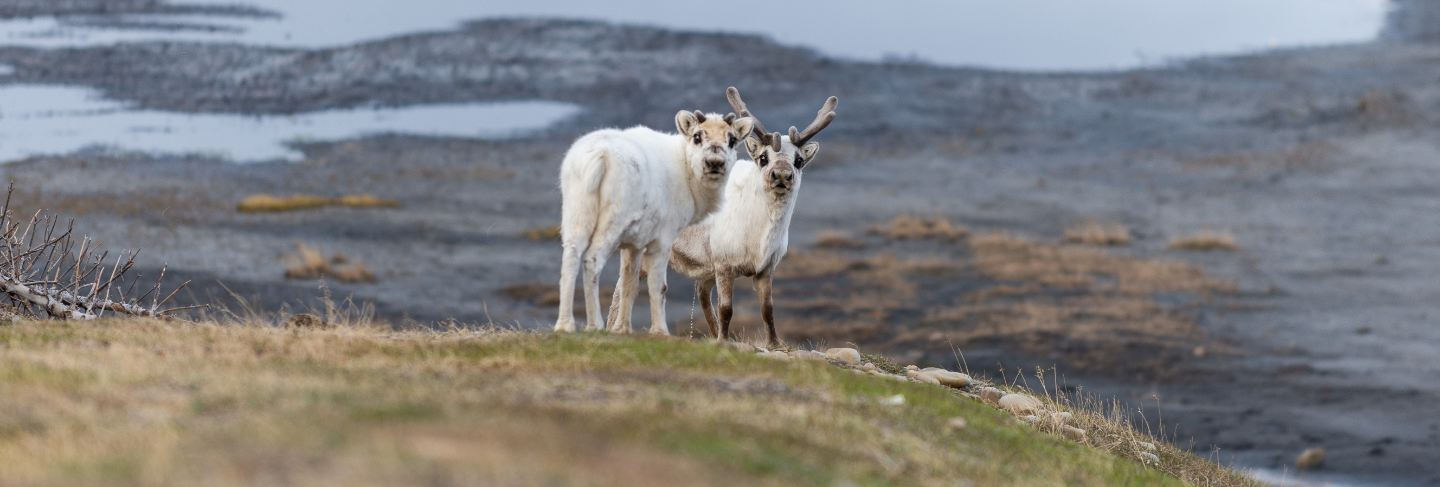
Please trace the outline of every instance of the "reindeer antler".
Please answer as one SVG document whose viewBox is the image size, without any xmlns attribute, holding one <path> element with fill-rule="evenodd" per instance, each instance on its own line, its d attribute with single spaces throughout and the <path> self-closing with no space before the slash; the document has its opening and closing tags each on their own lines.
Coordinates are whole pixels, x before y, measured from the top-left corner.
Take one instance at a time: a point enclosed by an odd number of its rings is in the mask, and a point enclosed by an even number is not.
<svg viewBox="0 0 1440 487">
<path fill-rule="evenodd" d="M 740 117 L 750 117 L 754 122 L 752 126 L 752 134 L 760 138 L 762 142 L 769 143 L 765 139 L 770 136 L 770 132 L 766 131 L 759 118 L 754 115 L 748 108 L 746 104 L 741 97 L 737 87 L 732 86 L 727 88 L 726 93 L 727 99 L 732 107 Z"/>
<path fill-rule="evenodd" d="M 838 105 L 838 98 L 834 96 L 830 96 L 824 103 L 817 113 L 816 119 L 810 123 L 804 131 L 798 131 L 793 125 L 789 129 L 789 136 L 792 144 L 799 146 L 803 145 L 833 122 L 836 115 L 834 110 Z"/>
</svg>

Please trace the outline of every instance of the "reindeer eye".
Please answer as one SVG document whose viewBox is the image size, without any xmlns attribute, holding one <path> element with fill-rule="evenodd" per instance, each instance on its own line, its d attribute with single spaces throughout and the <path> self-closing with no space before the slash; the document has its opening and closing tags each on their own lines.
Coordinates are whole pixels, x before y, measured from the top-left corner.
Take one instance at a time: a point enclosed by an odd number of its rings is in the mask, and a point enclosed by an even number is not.
<svg viewBox="0 0 1440 487">
<path fill-rule="evenodd" d="M 699 133 L 695 133 L 692 138 L 692 142 L 698 146 L 701 142 L 701 136 Z"/>
<path fill-rule="evenodd" d="M 733 148 L 737 143 L 738 141 L 736 137 L 732 134 L 733 135 L 730 135 L 728 139 L 728 143 L 729 147 Z"/>
<path fill-rule="evenodd" d="M 794 164 L 797 168 L 802 165 L 804 164 L 804 159 L 801 157 L 797 155 L 794 160 Z"/>
<path fill-rule="evenodd" d="M 763 154 L 758 158 L 758 162 L 761 167 L 765 167 L 768 164 L 769 160 L 768 155 Z"/>
</svg>

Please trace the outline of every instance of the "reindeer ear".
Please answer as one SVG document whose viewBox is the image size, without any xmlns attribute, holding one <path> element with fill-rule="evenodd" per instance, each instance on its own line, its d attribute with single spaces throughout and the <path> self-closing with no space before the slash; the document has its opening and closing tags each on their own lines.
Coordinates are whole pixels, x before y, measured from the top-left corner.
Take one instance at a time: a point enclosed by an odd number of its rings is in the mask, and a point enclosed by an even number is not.
<svg viewBox="0 0 1440 487">
<path fill-rule="evenodd" d="M 744 117 L 734 120 L 731 124 L 732 128 L 735 130 L 738 137 L 746 139 L 748 144 L 748 140 L 750 137 L 754 128 L 755 120 L 750 117 Z"/>
<path fill-rule="evenodd" d="M 803 169 L 813 162 L 814 157 L 818 154 L 819 146 L 818 142 L 808 142 L 798 149 L 796 163 L 795 162 L 796 169 Z"/>
<path fill-rule="evenodd" d="M 746 136 L 744 139 L 747 152 L 754 158 L 759 156 L 757 155 L 762 153 L 766 146 L 764 143 L 754 136 Z"/>
<path fill-rule="evenodd" d="M 682 110 L 676 113 L 675 119 L 676 127 L 680 135 L 687 135 L 691 133 L 695 126 L 699 125 L 700 121 L 692 112 Z"/>
</svg>

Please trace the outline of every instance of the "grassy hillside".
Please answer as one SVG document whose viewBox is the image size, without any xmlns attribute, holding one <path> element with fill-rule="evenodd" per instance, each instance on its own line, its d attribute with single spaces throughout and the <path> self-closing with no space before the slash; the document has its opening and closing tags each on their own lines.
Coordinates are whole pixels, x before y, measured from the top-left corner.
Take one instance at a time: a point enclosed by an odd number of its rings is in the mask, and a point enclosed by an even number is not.
<svg viewBox="0 0 1440 487">
<path fill-rule="evenodd" d="M 96 323 L 20 323 L 0 328 L 0 485 L 786 485 L 1168 485 L 1185 483 L 1164 471 L 1038 430 L 952 389 L 859 373 L 821 361 L 780 361 L 699 341 L 490 331 L 400 332 L 369 328 L 324 329 L 174 324 L 149 321 L 111 321 Z M 1245 483 L 1243 478 L 1162 444 L 1159 456 L 1195 482 L 1222 484 Z M 956 416 L 967 419 L 964 429 L 944 426 Z"/>
</svg>

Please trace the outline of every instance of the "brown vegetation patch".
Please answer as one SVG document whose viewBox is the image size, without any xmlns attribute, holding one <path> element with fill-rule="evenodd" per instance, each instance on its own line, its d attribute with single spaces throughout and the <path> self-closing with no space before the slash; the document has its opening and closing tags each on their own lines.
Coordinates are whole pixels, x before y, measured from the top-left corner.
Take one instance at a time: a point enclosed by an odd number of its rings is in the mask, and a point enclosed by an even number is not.
<svg viewBox="0 0 1440 487">
<path fill-rule="evenodd" d="M 965 237 L 969 232 L 965 227 L 952 224 L 947 218 L 938 216 L 931 218 L 925 218 L 907 214 L 894 217 L 884 224 L 873 227 L 870 232 L 895 240 L 920 239 L 946 239 L 953 240 Z"/>
<path fill-rule="evenodd" d="M 1079 225 L 1065 229 L 1063 240 L 1068 243 L 1098 246 L 1121 246 L 1128 245 L 1132 239 L 1129 229 L 1122 224 L 1115 222 L 1106 222 L 1088 221 Z"/>
<path fill-rule="evenodd" d="M 1227 232 L 1209 231 L 1202 231 L 1190 235 L 1179 237 L 1171 241 L 1169 247 L 1173 250 L 1196 251 L 1233 251 L 1238 250 L 1238 246 L 1233 235 Z"/>
<path fill-rule="evenodd" d="M 1179 162 L 1186 167 L 1201 169 L 1210 168 L 1230 168 L 1234 169 L 1265 172 L 1316 169 L 1328 166 L 1339 149 L 1337 145 L 1324 141 L 1310 141 L 1279 150 L 1257 151 L 1217 154 L 1183 157 L 1179 158 Z"/>
<path fill-rule="evenodd" d="M 243 213 L 263 213 L 297 211 L 333 206 L 353 208 L 393 208 L 401 206 L 398 201 L 379 198 L 369 194 L 345 195 L 333 198 L 302 194 L 286 196 L 276 196 L 265 194 L 258 194 L 246 197 L 237 205 L 236 210 Z"/>
<path fill-rule="evenodd" d="M 283 260 L 285 264 L 285 278 L 290 279 L 318 279 L 324 277 L 329 277 L 338 281 L 348 283 L 374 283 L 377 277 L 362 264 L 357 262 L 351 262 L 345 255 L 337 253 L 328 258 L 319 250 L 302 243 L 296 243 L 296 253 L 285 256 Z"/>
<path fill-rule="evenodd" d="M 556 225 L 534 228 L 526 230 L 523 234 L 525 238 L 534 241 L 559 240 L 561 235 L 561 231 L 560 226 Z"/>
<path fill-rule="evenodd" d="M 818 248 L 835 249 L 854 249 L 864 247 L 864 242 L 855 238 L 848 233 L 837 230 L 825 230 L 820 232 L 815 241 L 814 246 Z"/>
</svg>

